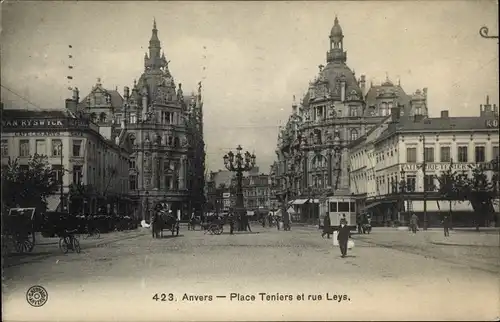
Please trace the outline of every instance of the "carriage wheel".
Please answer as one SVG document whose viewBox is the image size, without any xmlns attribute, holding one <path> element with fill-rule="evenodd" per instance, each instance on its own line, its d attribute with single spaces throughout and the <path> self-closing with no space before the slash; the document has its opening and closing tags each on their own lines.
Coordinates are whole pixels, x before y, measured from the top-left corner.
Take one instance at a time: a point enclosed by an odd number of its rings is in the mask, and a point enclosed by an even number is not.
<svg viewBox="0 0 500 322">
<path fill-rule="evenodd" d="M 100 237 L 100 231 L 97 229 L 95 229 L 93 235 L 95 239 L 99 239 Z"/>
<path fill-rule="evenodd" d="M 36 242 L 35 241 L 35 233 L 33 230 L 28 236 L 29 247 L 27 249 L 28 252 L 32 252 L 34 248 Z"/>
<path fill-rule="evenodd" d="M 64 254 L 68 253 L 68 246 L 66 242 L 65 238 L 61 237 L 59 241 L 59 247 Z"/>
<path fill-rule="evenodd" d="M 73 239 L 73 247 L 76 252 L 79 253 L 81 252 L 81 249 L 79 241 L 77 239 Z"/>
<path fill-rule="evenodd" d="M 221 235 L 223 232 L 223 226 L 221 226 L 219 227 L 219 231 L 218 235 Z"/>
<path fill-rule="evenodd" d="M 33 251 L 34 247 L 34 243 L 32 241 L 28 240 L 27 239 L 24 243 L 24 247 L 26 252 L 30 252 L 29 253 Z"/>
</svg>

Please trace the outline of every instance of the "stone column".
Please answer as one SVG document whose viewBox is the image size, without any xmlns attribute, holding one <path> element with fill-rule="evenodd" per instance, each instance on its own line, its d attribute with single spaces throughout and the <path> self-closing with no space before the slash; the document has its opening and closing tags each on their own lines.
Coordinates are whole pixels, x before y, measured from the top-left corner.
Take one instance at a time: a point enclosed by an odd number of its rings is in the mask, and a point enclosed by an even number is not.
<svg viewBox="0 0 500 322">
<path fill-rule="evenodd" d="M 327 186 L 332 186 L 332 170 L 333 172 L 332 165 L 332 152 L 330 149 L 327 153 L 328 163 L 328 177 Z"/>
<path fill-rule="evenodd" d="M 153 152 L 152 155 L 152 180 L 153 180 L 152 184 L 153 188 L 159 189 L 160 188 L 159 185 L 159 159 L 158 154 L 157 152 Z"/>
</svg>

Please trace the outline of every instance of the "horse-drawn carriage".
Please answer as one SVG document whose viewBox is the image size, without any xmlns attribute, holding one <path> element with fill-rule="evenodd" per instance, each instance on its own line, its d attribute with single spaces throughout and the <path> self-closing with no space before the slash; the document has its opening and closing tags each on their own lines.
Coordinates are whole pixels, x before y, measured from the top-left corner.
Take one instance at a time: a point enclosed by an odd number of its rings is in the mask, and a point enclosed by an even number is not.
<svg viewBox="0 0 500 322">
<path fill-rule="evenodd" d="M 152 238 L 163 238 L 163 230 L 170 230 L 172 235 L 178 236 L 179 234 L 180 218 L 177 218 L 171 211 L 167 211 L 165 207 L 158 206 L 156 211 L 155 211 L 151 226 L 152 230 Z"/>
<path fill-rule="evenodd" d="M 8 247 L 13 245 L 16 252 L 23 253 L 32 252 L 35 245 L 35 235 L 36 227 L 35 220 L 36 208 L 10 208 L 8 214 L 8 215 L 4 217 L 4 222 L 3 237 L 4 247 Z"/>
</svg>

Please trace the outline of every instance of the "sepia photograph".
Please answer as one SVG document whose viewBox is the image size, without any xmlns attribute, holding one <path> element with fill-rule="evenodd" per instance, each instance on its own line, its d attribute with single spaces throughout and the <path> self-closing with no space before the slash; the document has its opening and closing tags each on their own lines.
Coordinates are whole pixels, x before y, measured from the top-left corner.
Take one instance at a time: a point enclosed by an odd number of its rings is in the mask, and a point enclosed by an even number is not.
<svg viewBox="0 0 500 322">
<path fill-rule="evenodd" d="M 498 1 L 25 1 L 3 0 L 0 5 L 1 79 L 1 209 L 2 321 L 256 321 L 498 321 L 500 317 L 500 185 Z"/>
</svg>

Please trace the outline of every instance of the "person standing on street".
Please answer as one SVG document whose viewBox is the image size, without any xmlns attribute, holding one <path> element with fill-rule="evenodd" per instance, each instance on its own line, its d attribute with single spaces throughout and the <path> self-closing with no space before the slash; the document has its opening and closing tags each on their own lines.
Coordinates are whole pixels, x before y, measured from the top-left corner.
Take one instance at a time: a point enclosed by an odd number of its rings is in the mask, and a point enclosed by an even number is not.
<svg viewBox="0 0 500 322">
<path fill-rule="evenodd" d="M 284 208 L 283 209 L 283 226 L 285 231 L 289 231 L 290 229 L 290 215 L 288 211 Z"/>
<path fill-rule="evenodd" d="M 327 212 L 324 218 L 323 225 L 322 239 L 326 235 L 327 235 L 327 239 L 330 239 L 331 229 L 331 224 L 330 217 L 328 213 Z"/>
<path fill-rule="evenodd" d="M 347 250 L 348 240 L 351 236 L 350 235 L 350 229 L 347 225 L 347 221 L 343 219 L 342 219 L 340 223 L 340 226 L 338 230 L 337 240 L 338 240 L 341 253 L 341 257 L 344 258 L 347 254 Z"/>
<path fill-rule="evenodd" d="M 418 218 L 416 214 L 414 212 L 413 214 L 410 221 L 411 228 L 413 233 L 416 234 L 418 222 Z"/>
<path fill-rule="evenodd" d="M 448 215 L 445 215 L 442 222 L 443 224 L 444 231 L 444 235 L 445 237 L 449 237 L 450 221 Z"/>
<path fill-rule="evenodd" d="M 228 219 L 229 219 L 230 231 L 230 235 L 233 235 L 234 233 L 234 227 L 235 221 L 234 214 L 231 212 Z"/>
</svg>

